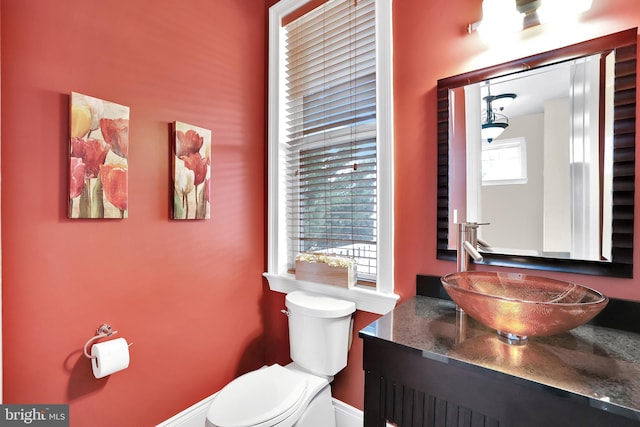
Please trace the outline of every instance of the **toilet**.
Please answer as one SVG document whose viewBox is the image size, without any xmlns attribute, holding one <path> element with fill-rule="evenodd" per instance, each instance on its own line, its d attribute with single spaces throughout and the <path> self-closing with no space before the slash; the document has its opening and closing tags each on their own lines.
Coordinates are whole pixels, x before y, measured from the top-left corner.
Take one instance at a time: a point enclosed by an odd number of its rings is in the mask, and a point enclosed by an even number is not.
<svg viewBox="0 0 640 427">
<path fill-rule="evenodd" d="M 345 367 L 352 334 L 352 314 L 355 310 L 355 303 L 301 290 L 289 293 L 286 297 L 286 302 L 289 330 L 291 363 L 285 366 L 273 364 L 242 375 L 228 384 L 216 394 L 207 412 L 206 427 L 336 427 L 330 384 L 334 375 Z"/>
</svg>

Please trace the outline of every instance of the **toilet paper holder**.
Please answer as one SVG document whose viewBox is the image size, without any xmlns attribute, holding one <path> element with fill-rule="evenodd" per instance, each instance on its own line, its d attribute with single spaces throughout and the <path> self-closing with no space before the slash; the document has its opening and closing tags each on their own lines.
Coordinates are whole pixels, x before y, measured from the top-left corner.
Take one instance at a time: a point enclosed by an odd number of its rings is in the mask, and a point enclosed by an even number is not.
<svg viewBox="0 0 640 427">
<path fill-rule="evenodd" d="M 96 336 L 92 337 L 85 343 L 84 348 L 84 354 L 87 358 L 91 359 L 95 359 L 96 357 L 89 354 L 87 349 L 90 344 L 94 341 L 104 337 L 108 337 L 114 335 L 118 333 L 118 331 L 113 331 L 111 325 L 105 323 L 100 325 L 96 331 Z M 134 343 L 129 343 L 128 346 L 130 346 Z"/>
</svg>

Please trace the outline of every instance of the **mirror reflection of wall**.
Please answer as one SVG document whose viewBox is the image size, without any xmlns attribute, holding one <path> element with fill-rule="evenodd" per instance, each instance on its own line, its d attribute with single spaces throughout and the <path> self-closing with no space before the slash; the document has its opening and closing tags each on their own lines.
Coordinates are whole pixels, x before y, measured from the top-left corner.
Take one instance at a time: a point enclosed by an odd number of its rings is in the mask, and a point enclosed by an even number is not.
<svg viewBox="0 0 640 427">
<path fill-rule="evenodd" d="M 466 221 L 489 222 L 489 226 L 480 228 L 480 236 L 498 252 L 512 254 L 599 260 L 610 250 L 610 244 L 600 245 L 601 226 L 610 220 L 610 212 L 601 211 L 601 200 L 606 190 L 612 191 L 601 162 L 606 150 L 600 150 L 601 92 L 601 55 L 593 56 L 465 86 L 464 91 L 464 104 L 478 108 L 465 108 L 466 146 Z M 483 138 L 480 130 L 489 121 L 491 113 L 498 120 L 504 120 L 499 136 Z M 510 93 L 510 104 L 498 107 L 487 102 L 488 97 L 497 98 Z"/>
</svg>

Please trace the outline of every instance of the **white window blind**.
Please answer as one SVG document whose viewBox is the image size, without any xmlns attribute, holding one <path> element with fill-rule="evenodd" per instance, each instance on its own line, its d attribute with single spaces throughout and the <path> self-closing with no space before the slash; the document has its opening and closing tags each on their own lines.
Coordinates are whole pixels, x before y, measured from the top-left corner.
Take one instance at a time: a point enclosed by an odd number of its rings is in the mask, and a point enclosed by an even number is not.
<svg viewBox="0 0 640 427">
<path fill-rule="evenodd" d="M 287 266 L 293 270 L 296 255 L 303 252 L 322 252 L 350 256 L 356 258 L 359 278 L 372 280 L 376 278 L 377 181 L 375 0 L 331 0 L 285 25 L 286 113 L 286 136 L 285 140 L 287 228 Z"/>
</svg>

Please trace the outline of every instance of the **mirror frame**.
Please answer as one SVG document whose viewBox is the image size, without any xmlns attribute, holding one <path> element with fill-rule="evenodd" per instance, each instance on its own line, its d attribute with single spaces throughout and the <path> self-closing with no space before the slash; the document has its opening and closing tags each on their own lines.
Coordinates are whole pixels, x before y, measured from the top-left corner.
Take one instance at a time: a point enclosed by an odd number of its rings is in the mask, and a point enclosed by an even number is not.
<svg viewBox="0 0 640 427">
<path fill-rule="evenodd" d="M 613 158 L 613 189 L 612 261 L 593 261 L 499 254 L 484 252 L 482 264 L 532 269 L 629 278 L 633 277 L 633 253 L 636 107 L 636 61 L 637 27 L 576 44 L 493 66 L 439 80 L 437 84 L 437 245 L 437 259 L 456 260 L 456 251 L 448 248 L 449 232 L 449 91 L 454 88 L 490 79 L 591 55 L 615 51 Z"/>
</svg>

